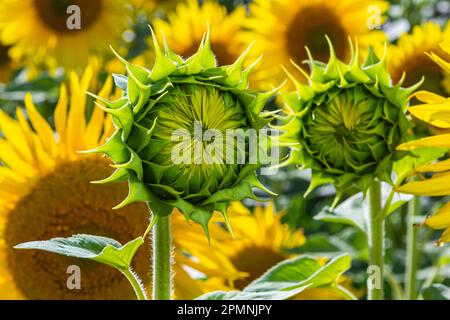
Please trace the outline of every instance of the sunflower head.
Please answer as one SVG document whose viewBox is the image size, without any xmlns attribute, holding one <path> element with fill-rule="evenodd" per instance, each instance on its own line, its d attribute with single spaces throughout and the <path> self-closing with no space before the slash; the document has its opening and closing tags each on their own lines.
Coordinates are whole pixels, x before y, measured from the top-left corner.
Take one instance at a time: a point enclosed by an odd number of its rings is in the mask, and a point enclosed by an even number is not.
<svg viewBox="0 0 450 320">
<path fill-rule="evenodd" d="M 204 37 L 196 54 L 185 60 L 167 47 L 162 51 L 154 34 L 155 62 L 151 71 L 131 64 L 119 57 L 126 66 L 128 75 L 115 77 L 116 83 L 125 93 L 118 101 L 107 101 L 98 97 L 105 111 L 112 115 L 117 129 L 105 145 L 92 151 L 107 154 L 115 163 L 116 171 L 106 182 L 129 179 L 129 195 L 118 208 L 137 201 L 148 202 L 157 216 L 168 215 L 176 208 L 190 220 L 200 223 L 206 232 L 208 223 L 214 211 L 218 210 L 226 217 L 226 209 L 230 201 L 251 197 L 255 198 L 252 187 L 264 188 L 257 180 L 255 170 L 261 166 L 260 159 L 249 160 L 249 136 L 238 142 L 232 135 L 243 133 L 258 136 L 260 130 L 270 121 L 260 116 L 260 112 L 266 102 L 274 93 L 259 94 L 248 90 L 248 79 L 252 66 L 244 70 L 243 66 L 248 50 L 233 64 L 219 67 L 210 46 L 208 32 Z"/>
<path fill-rule="evenodd" d="M 281 139 L 289 143 L 295 144 L 289 162 L 298 164 L 305 168 L 312 169 L 312 180 L 309 192 L 320 185 L 330 183 L 335 185 L 339 196 L 344 189 L 355 185 L 365 193 L 374 179 L 390 182 L 393 160 L 402 155 L 396 152 L 396 147 L 403 142 L 409 125 L 405 114 L 410 94 L 421 84 L 419 83 L 409 88 L 401 88 L 402 81 L 393 86 L 387 69 L 385 56 L 381 61 L 370 49 L 365 62 L 361 65 L 358 58 L 358 48 L 352 48 L 352 59 L 348 65 L 337 58 L 330 40 L 330 59 L 327 64 L 314 60 L 310 54 L 309 66 L 312 74 L 307 74 L 299 68 L 310 84 L 304 85 L 290 75 L 297 88 L 295 92 L 284 94 L 284 100 L 289 111 L 284 129 L 286 130 Z"/>
</svg>

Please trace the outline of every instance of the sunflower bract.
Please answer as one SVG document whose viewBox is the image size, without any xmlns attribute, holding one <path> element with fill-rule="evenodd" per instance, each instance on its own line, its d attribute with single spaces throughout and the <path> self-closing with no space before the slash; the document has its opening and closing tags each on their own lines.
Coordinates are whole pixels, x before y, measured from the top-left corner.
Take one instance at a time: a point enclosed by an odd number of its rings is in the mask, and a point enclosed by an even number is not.
<svg viewBox="0 0 450 320">
<path fill-rule="evenodd" d="M 225 162 L 225 151 L 213 152 L 210 147 L 217 139 L 204 140 L 197 134 L 209 130 L 223 136 L 228 135 L 229 130 L 244 130 L 253 129 L 256 133 L 271 121 L 259 115 L 266 102 L 275 92 L 265 93 L 256 93 L 248 90 L 248 77 L 254 65 L 244 70 L 243 66 L 248 50 L 232 65 L 218 67 L 210 46 L 209 34 L 206 34 L 196 54 L 185 60 L 173 52 L 166 46 L 163 52 L 153 34 L 156 61 L 151 71 L 131 64 L 119 57 L 126 66 L 128 77 L 115 75 L 116 84 L 124 91 L 124 96 L 117 101 L 108 101 L 98 98 L 100 107 L 112 115 L 117 129 L 104 146 L 90 151 L 108 154 L 115 163 L 116 170 L 113 175 L 101 182 L 110 182 L 129 179 L 129 195 L 118 207 L 138 201 L 148 202 L 157 217 L 168 215 L 177 207 L 187 219 L 200 223 L 207 234 L 207 225 L 214 211 L 221 211 L 227 223 L 226 211 L 230 201 L 239 200 L 249 197 L 257 199 L 253 192 L 254 186 L 266 190 L 256 177 L 256 170 L 261 166 L 260 161 L 248 162 L 248 138 L 240 149 L 237 144 L 228 142 L 224 149 L 244 154 L 245 162 Z M 174 161 L 173 152 L 182 154 L 180 162 Z"/>
<path fill-rule="evenodd" d="M 409 88 L 401 88 L 402 81 L 393 86 L 386 65 L 386 58 L 380 60 L 371 49 L 363 66 L 358 59 L 358 48 L 352 45 L 352 59 L 348 65 L 337 58 L 330 41 L 330 59 L 328 64 L 316 61 L 310 56 L 309 65 L 311 69 L 310 76 L 301 70 L 310 85 L 303 84 L 289 74 L 296 86 L 297 90 L 283 95 L 285 103 L 290 112 L 285 119 L 286 123 L 283 127 L 285 131 L 281 138 L 284 142 L 293 145 L 293 150 L 287 164 L 295 163 L 304 168 L 312 169 L 312 180 L 308 193 L 321 185 L 330 183 L 336 186 L 338 198 L 347 187 L 357 186 L 359 190 L 366 192 L 374 179 L 391 182 L 392 161 L 402 156 L 395 148 L 404 141 L 406 132 L 410 126 L 405 114 L 410 94 L 421 84 L 419 83 Z"/>
</svg>

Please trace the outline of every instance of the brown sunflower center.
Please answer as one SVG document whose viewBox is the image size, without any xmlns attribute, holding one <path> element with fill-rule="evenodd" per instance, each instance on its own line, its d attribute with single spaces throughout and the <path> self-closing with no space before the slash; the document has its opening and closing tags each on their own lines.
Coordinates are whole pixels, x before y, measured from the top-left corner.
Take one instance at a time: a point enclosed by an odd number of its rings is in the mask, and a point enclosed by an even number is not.
<svg viewBox="0 0 450 320">
<path fill-rule="evenodd" d="M 286 259 L 286 256 L 279 252 L 277 252 L 270 248 L 253 246 L 245 248 L 237 253 L 231 260 L 233 264 L 238 270 L 250 274 L 247 278 L 236 281 L 234 284 L 236 288 L 241 290 L 247 286 L 248 284 L 262 275 L 271 267 L 280 262 Z"/>
<path fill-rule="evenodd" d="M 215 41 L 211 40 L 211 48 L 215 55 L 219 65 L 229 65 L 233 64 L 238 57 L 231 51 L 229 44 L 225 42 Z M 199 42 L 193 42 L 192 44 L 180 53 L 182 57 L 187 58 L 195 54 L 198 50 L 199 46 Z"/>
<path fill-rule="evenodd" d="M 8 216 L 5 233 L 5 239 L 8 247 L 7 260 L 10 271 L 17 286 L 26 298 L 33 299 L 134 299 L 134 293 L 130 286 L 120 273 L 114 269 L 94 262 L 69 258 L 37 251 L 19 251 L 11 248 L 15 245 L 26 241 L 43 240 L 55 237 L 65 237 L 75 234 L 94 234 L 113 238 L 124 243 L 142 234 L 148 222 L 148 216 L 145 205 L 135 204 L 117 211 L 110 209 L 126 196 L 127 188 L 125 184 L 93 185 L 90 181 L 103 178 L 111 172 L 104 158 L 88 159 L 62 165 L 52 173 L 38 181 L 31 193 L 20 201 Z M 143 277 L 148 274 L 149 246 L 144 246 L 138 251 L 135 262 L 135 271 Z M 81 270 L 81 290 L 69 290 L 66 285 L 68 276 L 67 270 L 69 265 L 78 265 Z"/>
<path fill-rule="evenodd" d="M 86 29 L 96 21 L 102 9 L 103 4 L 102 0 L 34 0 L 33 4 L 37 12 L 39 17 L 46 26 L 56 32 L 60 33 L 73 32 L 78 30 L 76 29 L 71 30 L 68 26 L 68 21 L 75 12 L 68 12 L 68 8 L 73 5 L 79 6 L 80 12 L 80 30 Z"/>
<path fill-rule="evenodd" d="M 293 60 L 299 64 L 308 59 L 307 53 L 304 46 L 307 46 L 313 55 L 314 59 L 325 62 L 329 60 L 329 48 L 326 40 L 325 35 L 329 36 L 334 46 L 337 56 L 341 59 L 345 59 L 348 50 L 347 46 L 347 34 L 345 30 L 341 25 L 335 14 L 326 7 L 318 6 L 309 6 L 299 11 L 296 15 L 291 23 L 288 27 L 286 36 L 287 50 Z"/>
<path fill-rule="evenodd" d="M 5 46 L 1 45 L 0 46 L 0 66 L 6 65 L 10 63 L 10 59 L 8 53 L 10 47 Z"/>
</svg>

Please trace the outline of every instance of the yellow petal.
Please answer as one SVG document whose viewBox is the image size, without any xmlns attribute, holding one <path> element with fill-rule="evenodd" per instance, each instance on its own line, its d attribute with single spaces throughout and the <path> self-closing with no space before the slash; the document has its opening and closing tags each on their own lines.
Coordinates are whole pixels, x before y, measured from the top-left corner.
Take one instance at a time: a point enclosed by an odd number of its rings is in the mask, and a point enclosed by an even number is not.
<svg viewBox="0 0 450 320">
<path fill-rule="evenodd" d="M 49 153 L 54 155 L 56 153 L 57 147 L 53 130 L 52 129 L 49 124 L 41 115 L 37 110 L 32 100 L 32 97 L 30 93 L 27 93 L 25 97 L 25 105 L 28 115 L 33 127 L 37 134 L 43 145 Z"/>
<path fill-rule="evenodd" d="M 41 139 L 34 133 L 29 124 L 21 108 L 17 108 L 16 112 L 17 118 L 24 133 L 24 135 L 27 139 L 27 143 L 31 151 L 33 157 L 33 161 L 29 164 L 33 164 L 34 168 L 39 171 L 41 175 L 46 173 L 50 167 L 51 169 L 55 162 L 55 158 L 48 154 L 44 147 L 43 147 Z"/>
<path fill-rule="evenodd" d="M 433 103 L 437 104 L 442 103 L 447 99 L 435 93 L 434 93 L 426 91 L 418 91 L 411 96 L 411 98 L 415 98 L 422 102 L 429 103 Z"/>
<path fill-rule="evenodd" d="M 450 148 L 450 134 L 444 134 L 435 136 L 431 137 L 428 137 L 409 142 L 402 144 L 396 148 L 399 150 L 401 150 L 408 151 L 413 150 L 421 148 L 429 147 Z"/>
<path fill-rule="evenodd" d="M 449 242 L 450 242 L 450 228 L 447 228 L 443 233 L 440 238 L 439 241 L 440 243 Z"/>
<path fill-rule="evenodd" d="M 431 59 L 439 65 L 446 73 L 450 73 L 450 63 L 445 61 L 445 60 L 440 57 L 434 53 L 431 53 L 430 55 Z"/>
<path fill-rule="evenodd" d="M 446 159 L 448 160 L 441 161 L 433 164 L 421 166 L 416 168 L 415 170 L 418 172 L 424 173 L 427 172 L 442 172 L 450 170 L 450 159 Z"/>
<path fill-rule="evenodd" d="M 412 182 L 404 185 L 395 189 L 397 192 L 411 194 L 427 196 L 443 196 L 450 195 L 450 174 L 446 174 L 423 181 Z"/>
<path fill-rule="evenodd" d="M 28 163 L 22 160 L 20 156 L 16 152 L 10 143 L 4 140 L 5 139 L 0 139 L 0 160 L 10 168 L 14 171 L 21 174 L 21 175 L 29 177 L 33 176 L 34 172 L 34 167 Z"/>
<path fill-rule="evenodd" d="M 442 42 L 441 44 L 440 42 L 440 47 L 447 53 L 450 55 L 450 42 Z"/>
<path fill-rule="evenodd" d="M 67 89 L 65 85 L 66 84 L 62 84 L 60 88 L 60 94 L 58 102 L 54 113 L 55 125 L 56 131 L 59 137 L 59 141 L 61 145 L 61 151 L 64 150 L 64 146 L 66 142 L 67 138 Z"/>
<path fill-rule="evenodd" d="M 105 112 L 99 108 L 95 108 L 88 123 L 85 135 L 86 147 L 88 149 L 93 148 L 99 145 L 99 141 L 103 130 L 105 119 Z M 113 82 L 111 77 L 108 78 L 99 94 L 99 96 L 103 98 L 107 98 L 110 94 L 112 89 Z"/>
<path fill-rule="evenodd" d="M 68 117 L 67 126 L 67 139 L 68 151 L 72 153 L 72 156 L 76 155 L 76 151 L 84 150 L 84 143 L 83 139 L 86 126 L 85 111 L 85 104 L 86 98 L 85 93 L 80 86 L 79 79 L 75 72 L 71 72 L 70 77 L 70 91 L 71 95 L 70 100 L 70 109 Z"/>
<path fill-rule="evenodd" d="M 429 227 L 435 229 L 442 229 L 450 227 L 450 202 L 437 211 L 437 213 L 431 216 L 425 220 L 425 224 Z"/>
<path fill-rule="evenodd" d="M 14 148 L 21 157 L 25 160 L 29 162 L 33 160 L 31 152 L 28 146 L 26 138 L 24 135 L 19 123 L 10 117 L 4 112 L 0 109 L 0 129 L 7 141 L 14 141 L 13 146 Z"/>
<path fill-rule="evenodd" d="M 87 91 L 89 89 L 89 85 L 91 82 L 93 75 L 93 70 L 92 66 L 88 66 L 85 70 L 80 81 L 80 86 L 83 92 Z"/>
<path fill-rule="evenodd" d="M 443 101 L 445 102 L 434 104 L 428 104 L 411 107 L 409 108 L 409 112 L 415 117 L 428 123 L 434 126 L 441 128 L 450 128 L 450 99 L 448 99 Z"/>
</svg>

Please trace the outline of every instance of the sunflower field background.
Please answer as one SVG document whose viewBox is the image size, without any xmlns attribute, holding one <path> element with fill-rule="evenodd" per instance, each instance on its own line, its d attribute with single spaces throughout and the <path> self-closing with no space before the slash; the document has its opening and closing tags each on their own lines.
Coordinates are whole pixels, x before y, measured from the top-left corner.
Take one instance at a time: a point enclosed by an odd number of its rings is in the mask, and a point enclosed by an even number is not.
<svg viewBox="0 0 450 320">
<path fill-rule="evenodd" d="M 262 296 L 271 299 L 320 300 L 373 299 L 367 288 L 373 256 L 372 231 L 365 216 L 377 185 L 384 232 L 381 237 L 384 258 L 381 296 L 388 300 L 450 300 L 450 85 L 450 2 L 439 0 L 199 0 L 2 0 L 0 10 L 0 299 L 135 299 L 135 292 L 119 271 L 94 261 L 58 256 L 48 252 L 15 250 L 20 243 L 88 233 L 111 238 L 123 244 L 148 231 L 148 208 L 142 201 L 113 209 L 127 197 L 128 185 L 117 172 L 125 167 L 113 159 L 79 151 L 100 149 L 125 129 L 126 115 L 109 114 L 106 101 L 123 101 L 121 82 L 114 75 L 141 76 L 135 65 L 151 69 L 162 61 L 160 47 L 166 50 L 164 56 L 177 61 L 177 67 L 160 78 L 175 79 L 192 56 L 208 47 L 205 32 L 219 66 L 240 65 L 239 81 L 248 79 L 249 89 L 231 85 L 237 70 L 227 69 L 228 82 L 210 85 L 246 97 L 253 91 L 266 112 L 257 123 L 270 114 L 271 125 L 282 132 L 281 168 L 273 175 L 263 175 L 251 185 L 262 202 L 247 198 L 227 204 L 225 213 L 208 216 L 206 238 L 204 218 L 193 214 L 192 223 L 181 205 L 171 216 L 173 247 L 173 299 L 191 300 L 200 296 L 212 299 L 254 299 L 251 290 L 263 281 L 272 267 L 273 274 L 289 265 L 297 277 L 288 280 L 300 290 L 288 295 Z M 198 100 L 214 102 L 219 115 L 211 120 L 237 126 L 245 116 L 244 103 L 218 101 L 222 96 L 209 87 Z M 149 293 L 152 286 L 151 241 L 144 237 L 145 244 L 136 251 L 132 267 Z M 189 95 L 197 83 L 222 77 L 215 65 L 204 73 L 185 72 L 181 87 L 176 81 L 158 89 Z M 164 186 L 151 186 L 175 195 L 181 184 L 195 189 L 196 181 L 189 172 Z M 164 148 L 152 150 L 151 178 L 173 174 L 158 157 L 164 155 Z M 68 284 L 68 267 L 74 265 L 81 269 L 81 288 L 72 289 Z M 184 115 L 171 116 L 158 109 L 153 118 L 176 122 Z M 92 184 L 112 174 L 115 184 Z M 175 105 L 179 100 L 165 100 L 163 93 L 154 102 Z M 154 135 L 161 140 L 165 131 L 153 125 Z M 207 170 L 199 174 L 204 181 L 216 173 Z M 220 111 L 233 103 L 233 115 Z M 81 11 L 81 27 L 77 26 L 76 7 Z M 137 85 L 140 95 L 148 87 Z M 316 276 L 327 272 L 329 280 Z M 213 91 L 216 98 L 207 97 Z"/>
</svg>

